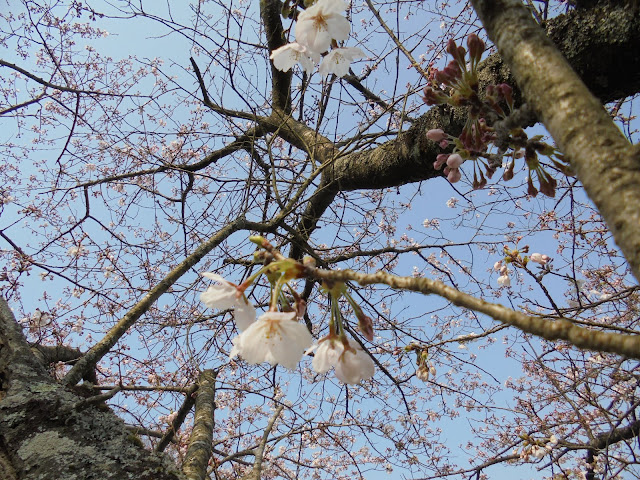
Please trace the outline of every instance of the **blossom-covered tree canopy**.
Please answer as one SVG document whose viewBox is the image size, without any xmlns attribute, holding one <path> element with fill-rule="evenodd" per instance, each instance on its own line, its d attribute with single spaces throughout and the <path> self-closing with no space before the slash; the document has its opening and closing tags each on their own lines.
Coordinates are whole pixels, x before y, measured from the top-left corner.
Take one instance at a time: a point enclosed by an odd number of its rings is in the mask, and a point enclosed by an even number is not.
<svg viewBox="0 0 640 480">
<path fill-rule="evenodd" d="M 598 480 L 640 477 L 640 324 L 640 164 L 635 97 L 640 90 L 640 16 L 636 2 L 481 0 L 454 2 L 351 0 L 116 1 L 20 0 L 0 6 L 0 121 L 3 134 L 0 203 L 0 479 L 212 479 L 541 478 Z"/>
</svg>

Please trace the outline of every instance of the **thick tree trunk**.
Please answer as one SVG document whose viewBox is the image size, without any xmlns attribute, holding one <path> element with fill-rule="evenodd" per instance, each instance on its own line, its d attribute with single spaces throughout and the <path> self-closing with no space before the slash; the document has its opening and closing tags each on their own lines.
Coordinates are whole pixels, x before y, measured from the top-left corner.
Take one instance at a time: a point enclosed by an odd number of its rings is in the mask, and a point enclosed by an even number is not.
<svg viewBox="0 0 640 480">
<path fill-rule="evenodd" d="M 34 356 L 5 300 L 0 298 L 0 479 L 5 480 L 87 480 L 92 479 L 179 480 L 184 478 L 173 461 L 163 455 L 153 453 L 143 448 L 137 438 L 125 430 L 125 424 L 104 404 L 95 404 L 54 381 Z"/>
</svg>

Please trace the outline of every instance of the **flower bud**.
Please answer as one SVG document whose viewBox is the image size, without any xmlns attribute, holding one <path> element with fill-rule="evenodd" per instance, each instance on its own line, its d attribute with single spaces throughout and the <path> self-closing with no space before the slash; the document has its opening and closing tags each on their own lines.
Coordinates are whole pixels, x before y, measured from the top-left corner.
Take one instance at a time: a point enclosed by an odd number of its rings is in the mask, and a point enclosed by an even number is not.
<svg viewBox="0 0 640 480">
<path fill-rule="evenodd" d="M 369 341 L 373 341 L 374 337 L 373 321 L 368 315 L 363 314 L 358 316 L 358 327 L 361 332 L 365 338 Z"/>
<path fill-rule="evenodd" d="M 448 158 L 446 162 L 449 167 L 453 169 L 456 169 L 460 167 L 464 161 L 464 160 L 459 154 L 455 153 L 451 155 Z"/>
<path fill-rule="evenodd" d="M 443 130 L 441 129 L 432 129 L 426 132 L 428 133 L 426 134 L 427 138 L 435 142 L 439 142 L 446 138 L 447 136 Z"/>
<path fill-rule="evenodd" d="M 475 34 L 470 34 L 467 39 L 467 44 L 470 56 L 472 60 L 479 61 L 485 48 L 484 42 Z"/>
<path fill-rule="evenodd" d="M 447 178 L 451 183 L 455 183 L 461 180 L 461 173 L 459 169 L 457 168 L 452 168 L 449 173 L 448 172 Z"/>
<path fill-rule="evenodd" d="M 507 181 L 512 179 L 514 177 L 514 173 L 515 161 L 511 161 L 508 165 L 504 172 L 503 176 L 503 180 Z"/>
<path fill-rule="evenodd" d="M 440 170 L 445 163 L 446 163 L 449 156 L 449 154 L 441 154 L 437 155 L 436 160 L 433 165 L 435 170 Z"/>
</svg>

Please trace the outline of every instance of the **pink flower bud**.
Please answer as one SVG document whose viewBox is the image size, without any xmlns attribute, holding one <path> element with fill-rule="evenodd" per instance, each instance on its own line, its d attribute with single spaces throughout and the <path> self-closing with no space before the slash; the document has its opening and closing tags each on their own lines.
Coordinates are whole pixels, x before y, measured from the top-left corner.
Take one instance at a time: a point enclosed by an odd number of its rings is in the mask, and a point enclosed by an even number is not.
<svg viewBox="0 0 640 480">
<path fill-rule="evenodd" d="M 502 267 L 502 260 L 495 262 L 494 266 L 493 267 L 494 270 L 499 271 Z"/>
<path fill-rule="evenodd" d="M 485 48 L 484 42 L 475 34 L 471 34 L 467 39 L 467 44 L 469 51 L 470 57 L 476 61 L 480 59 Z"/>
<path fill-rule="evenodd" d="M 448 166 L 453 169 L 456 169 L 460 167 L 464 161 L 460 155 L 455 153 L 451 155 L 450 155 L 447 160 L 447 166 Z"/>
<path fill-rule="evenodd" d="M 449 172 L 446 178 L 450 181 L 448 182 L 454 183 L 458 182 L 461 178 L 461 173 L 459 169 L 457 168 L 452 168 Z"/>
<path fill-rule="evenodd" d="M 450 142 L 446 139 L 442 139 L 439 144 L 440 148 L 444 149 L 448 147 L 449 143 Z"/>
<path fill-rule="evenodd" d="M 363 314 L 360 316 L 358 316 L 358 325 L 359 329 L 365 338 L 370 341 L 373 341 L 374 336 L 373 321 L 369 316 Z"/>
<path fill-rule="evenodd" d="M 447 136 L 443 130 L 441 129 L 432 129 L 428 131 L 427 132 L 427 138 L 435 142 L 439 142 L 446 138 Z"/>
<path fill-rule="evenodd" d="M 449 154 L 441 154 L 437 155 L 436 160 L 433 165 L 435 170 L 440 170 L 442 167 L 446 162 L 449 156 Z"/>
</svg>

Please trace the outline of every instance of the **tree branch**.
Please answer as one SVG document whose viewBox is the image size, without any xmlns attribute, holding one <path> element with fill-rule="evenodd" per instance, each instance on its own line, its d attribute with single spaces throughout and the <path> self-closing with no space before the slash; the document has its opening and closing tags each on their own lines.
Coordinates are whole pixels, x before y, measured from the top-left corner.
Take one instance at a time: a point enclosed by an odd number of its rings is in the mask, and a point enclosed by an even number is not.
<svg viewBox="0 0 640 480">
<path fill-rule="evenodd" d="M 436 294 L 450 301 L 455 305 L 485 314 L 496 320 L 515 327 L 525 332 L 530 333 L 550 341 L 561 340 L 567 341 L 577 347 L 602 352 L 611 352 L 631 358 L 640 359 L 640 335 L 629 335 L 596 331 L 577 326 L 565 319 L 558 319 L 552 320 L 526 315 L 498 304 L 490 303 L 450 287 L 441 282 L 426 278 L 400 277 L 379 271 L 374 274 L 367 274 L 356 272 L 351 270 L 331 271 L 308 268 L 308 275 L 321 280 L 342 281 L 355 281 L 361 285 L 378 284 L 385 284 L 393 288 L 414 291 L 426 294 Z"/>
<path fill-rule="evenodd" d="M 207 254 L 233 233 L 244 228 L 245 218 L 238 218 L 221 229 L 207 241 L 201 244 L 197 249 L 170 272 L 154 287 L 133 307 L 125 314 L 115 326 L 80 359 L 76 363 L 63 379 L 64 384 L 75 385 L 89 369 L 93 369 L 98 361 L 106 354 L 127 331 L 148 309 L 160 296 L 164 293 L 185 273 L 196 264 Z"/>
<path fill-rule="evenodd" d="M 501 0 L 497 1 L 473 0 L 473 4 L 490 37 L 497 47 L 504 60 L 511 68 L 520 89 L 561 150 L 568 157 L 587 193 L 605 220 L 637 279 L 640 279 L 640 147 L 631 145 L 613 122 L 611 118 L 545 33 L 532 18 L 529 11 L 517 0 Z"/>
<path fill-rule="evenodd" d="M 216 372 L 212 370 L 206 370 L 201 373 L 198 383 L 199 386 L 195 403 L 195 410 L 193 430 L 191 434 L 185 459 L 182 466 L 183 471 L 189 480 L 204 480 L 212 449 L 213 427 L 213 418 L 215 407 L 215 386 Z"/>
</svg>

